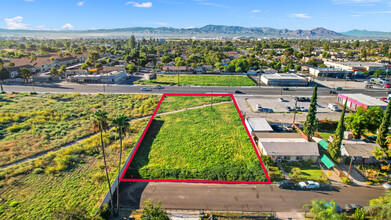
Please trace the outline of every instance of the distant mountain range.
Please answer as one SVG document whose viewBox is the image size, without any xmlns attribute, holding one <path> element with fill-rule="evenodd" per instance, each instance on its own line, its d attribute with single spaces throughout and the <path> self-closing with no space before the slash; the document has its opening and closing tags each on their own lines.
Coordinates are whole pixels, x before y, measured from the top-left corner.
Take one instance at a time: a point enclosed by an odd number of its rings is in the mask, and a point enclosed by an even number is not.
<svg viewBox="0 0 391 220">
<path fill-rule="evenodd" d="M 202 38 L 225 38 L 229 39 L 236 38 L 277 38 L 281 37 L 288 38 L 309 38 L 313 39 L 324 38 L 338 38 L 361 37 L 391 37 L 391 33 L 383 32 L 375 32 L 354 30 L 343 33 L 338 33 L 321 27 L 310 30 L 300 30 L 277 29 L 266 27 L 244 27 L 236 26 L 214 25 L 208 25 L 198 28 L 181 28 L 161 27 L 157 28 L 147 27 L 134 27 L 126 28 L 106 29 L 84 30 L 18 30 L 0 29 L 0 37 L 22 37 L 49 38 L 127 38 L 131 35 L 135 35 L 137 37 L 143 37 L 147 38 L 151 37 L 156 38 L 189 38 L 193 37 Z"/>
</svg>

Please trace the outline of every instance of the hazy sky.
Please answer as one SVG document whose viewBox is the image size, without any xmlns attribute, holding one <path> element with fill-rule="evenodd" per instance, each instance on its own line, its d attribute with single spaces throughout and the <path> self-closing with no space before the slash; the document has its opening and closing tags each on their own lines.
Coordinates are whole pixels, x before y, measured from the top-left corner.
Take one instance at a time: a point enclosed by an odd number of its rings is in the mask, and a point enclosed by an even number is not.
<svg viewBox="0 0 391 220">
<path fill-rule="evenodd" d="M 184 28 L 189 27 L 201 27 L 208 24 L 231 25 L 250 27 L 265 27 L 295 29 L 310 29 L 318 27 L 322 27 L 336 31 L 345 31 L 353 29 L 362 29 L 384 31 L 391 31 L 391 0 L 182 0 L 148 0 L 142 1 L 104 0 L 0 0 L 1 11 L 0 16 L 0 28 L 19 29 L 72 29 L 76 30 L 84 29 L 131 27 L 137 26 L 148 27 L 159 27 L 163 26 Z"/>
</svg>

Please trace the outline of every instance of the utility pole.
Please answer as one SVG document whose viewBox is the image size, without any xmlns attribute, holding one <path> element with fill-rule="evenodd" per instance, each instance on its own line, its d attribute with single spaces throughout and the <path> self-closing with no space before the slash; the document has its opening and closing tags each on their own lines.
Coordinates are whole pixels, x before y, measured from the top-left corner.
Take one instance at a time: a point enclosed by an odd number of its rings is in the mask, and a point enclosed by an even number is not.
<svg viewBox="0 0 391 220">
<path fill-rule="evenodd" d="M 295 124 L 295 120 L 297 111 L 297 100 L 295 102 L 294 109 L 294 113 L 293 122 L 293 126 Z"/>
<path fill-rule="evenodd" d="M 177 82 L 178 80 L 177 84 L 179 87 L 180 78 L 180 74 L 178 70 L 178 78 Z"/>
<path fill-rule="evenodd" d="M 348 172 L 347 176 L 347 180 L 349 177 L 351 168 L 353 159 L 353 156 L 351 156 L 351 159 Z"/>
</svg>

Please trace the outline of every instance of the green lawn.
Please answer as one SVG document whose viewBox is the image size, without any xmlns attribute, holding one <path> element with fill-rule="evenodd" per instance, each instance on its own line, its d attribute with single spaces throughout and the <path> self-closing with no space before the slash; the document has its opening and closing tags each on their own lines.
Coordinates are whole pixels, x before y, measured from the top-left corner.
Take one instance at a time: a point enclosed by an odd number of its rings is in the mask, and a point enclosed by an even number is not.
<svg viewBox="0 0 391 220">
<path fill-rule="evenodd" d="M 246 76 L 236 75 L 180 75 L 179 80 L 179 85 L 187 85 L 210 86 L 257 86 L 251 79 Z M 178 83 L 178 75 L 157 75 L 157 79 L 148 81 L 137 81 L 136 83 L 142 84 L 146 84 L 177 85 Z"/>
<path fill-rule="evenodd" d="M 324 174 L 320 169 L 316 167 L 312 167 L 305 162 L 299 162 L 301 163 L 295 162 L 287 162 L 282 164 L 284 169 L 288 174 L 289 176 L 295 179 L 295 181 L 302 181 L 311 180 L 319 182 L 328 182 L 327 178 Z M 300 174 L 295 178 L 294 178 L 295 176 L 293 172 L 291 171 L 295 168 L 299 168 L 300 170 Z"/>
<path fill-rule="evenodd" d="M 151 125 L 126 173 L 126 178 L 161 179 L 213 180 L 238 181 L 266 181 L 266 178 L 252 145 L 247 135 L 236 109 L 232 103 L 228 103 L 203 108 L 190 110 L 173 114 L 156 117 Z"/>
<path fill-rule="evenodd" d="M 317 132 L 321 137 L 322 138 L 327 141 L 328 141 L 329 137 L 335 134 L 336 133 L 324 132 Z"/>
</svg>

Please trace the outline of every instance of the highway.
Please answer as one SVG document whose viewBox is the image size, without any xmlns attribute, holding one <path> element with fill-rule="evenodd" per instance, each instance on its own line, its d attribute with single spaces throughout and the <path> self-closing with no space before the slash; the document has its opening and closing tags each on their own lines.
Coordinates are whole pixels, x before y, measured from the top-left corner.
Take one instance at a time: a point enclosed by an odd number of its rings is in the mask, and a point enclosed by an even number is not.
<svg viewBox="0 0 391 220">
<path fill-rule="evenodd" d="M 313 87 L 290 87 L 288 91 L 284 90 L 280 87 L 270 87 L 266 86 L 256 87 L 221 87 L 213 86 L 209 87 L 203 86 L 164 86 L 163 89 L 153 89 L 154 86 L 147 86 L 124 84 L 82 84 L 63 82 L 61 83 L 41 83 L 32 85 L 30 84 L 26 85 L 20 84 L 4 84 L 3 87 L 6 92 L 29 92 L 33 91 L 41 93 L 142 93 L 151 94 L 174 93 L 229 93 L 233 94 L 237 90 L 242 91 L 244 96 L 278 96 L 282 95 L 303 96 L 312 96 Z M 376 97 L 386 97 L 387 92 L 385 89 L 375 88 L 373 89 L 348 89 L 337 92 L 346 93 L 361 93 Z M 318 87 L 318 96 L 331 96 L 330 92 L 330 88 L 324 87 Z M 140 89 L 145 87 L 149 88 L 153 91 L 140 91 Z"/>
</svg>

